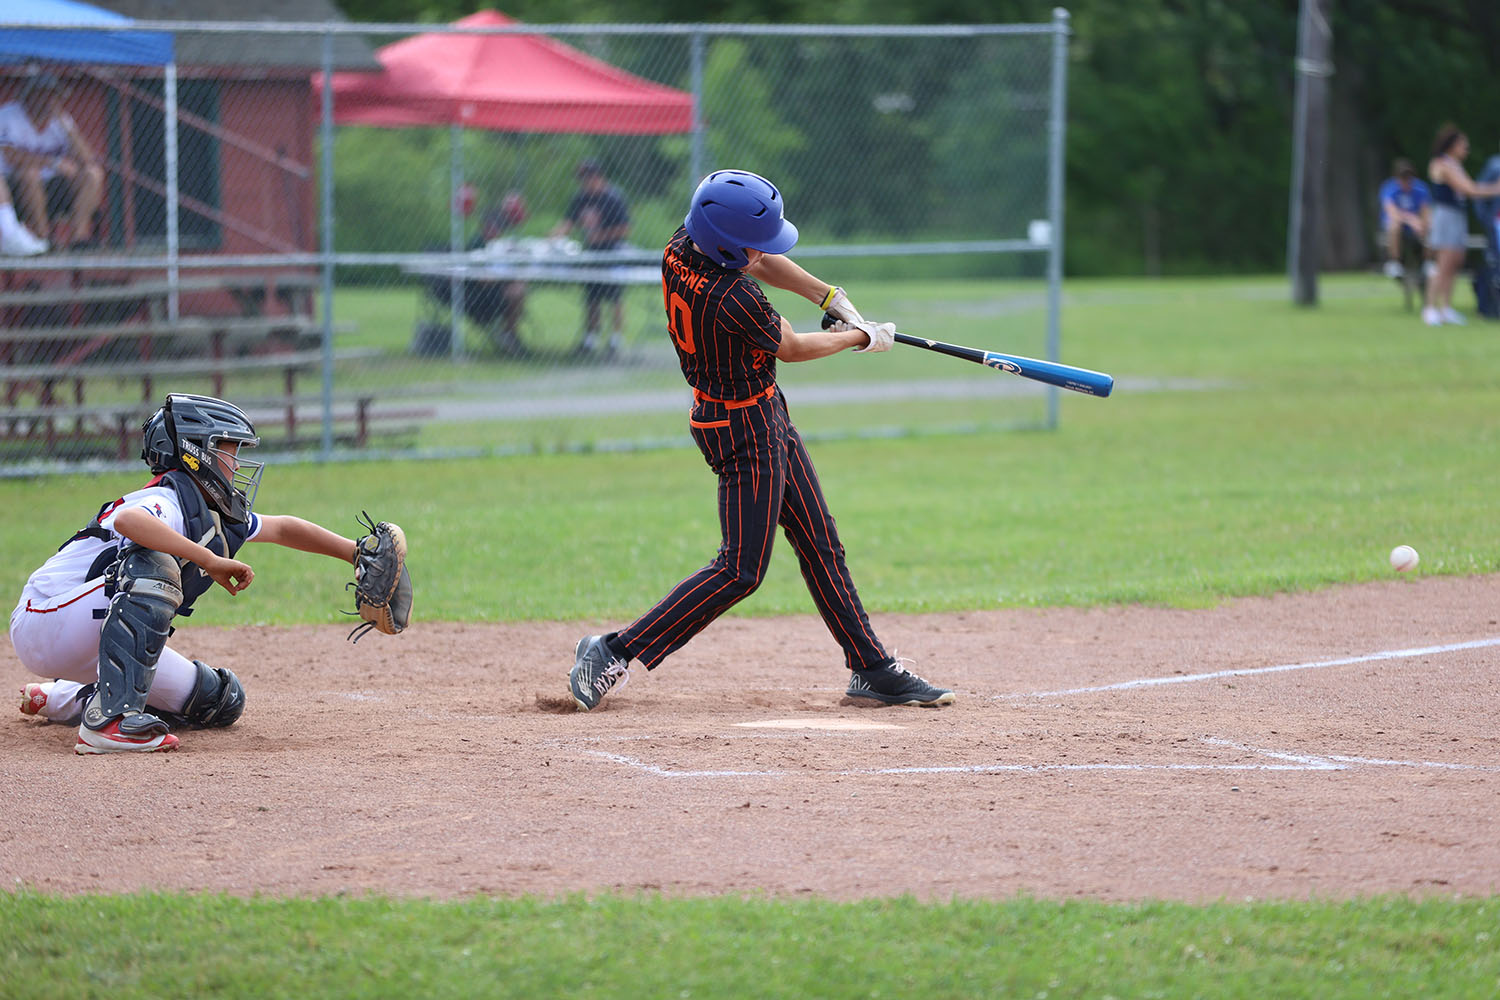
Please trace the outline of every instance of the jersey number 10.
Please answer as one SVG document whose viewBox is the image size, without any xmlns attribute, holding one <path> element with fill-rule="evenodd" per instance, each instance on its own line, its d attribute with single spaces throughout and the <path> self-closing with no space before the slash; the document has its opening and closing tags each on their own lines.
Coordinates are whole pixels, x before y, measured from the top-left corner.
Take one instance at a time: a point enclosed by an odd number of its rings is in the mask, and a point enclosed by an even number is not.
<svg viewBox="0 0 1500 1000">
<path fill-rule="evenodd" d="M 669 331 L 679 349 L 685 354 L 692 355 L 696 351 L 692 315 L 688 303 L 677 293 L 668 291 L 664 288 L 665 307 L 668 317 Z"/>
</svg>

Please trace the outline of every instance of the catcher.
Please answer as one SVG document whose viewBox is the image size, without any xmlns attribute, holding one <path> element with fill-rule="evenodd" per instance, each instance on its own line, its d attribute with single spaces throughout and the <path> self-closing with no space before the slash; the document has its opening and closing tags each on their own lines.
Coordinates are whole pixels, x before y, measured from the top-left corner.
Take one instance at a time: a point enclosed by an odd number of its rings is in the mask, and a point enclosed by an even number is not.
<svg viewBox="0 0 1500 1000">
<path fill-rule="evenodd" d="M 195 602 L 216 583 L 234 596 L 251 584 L 255 572 L 236 555 L 246 541 L 268 542 L 331 557 L 355 565 L 356 604 L 368 626 L 392 633 L 402 631 L 410 620 L 411 590 L 402 531 L 392 524 L 369 524 L 370 534 L 355 541 L 293 515 L 259 515 L 251 510 L 263 468 L 242 455 L 259 441 L 251 420 L 233 404 L 206 396 L 174 394 L 143 424 L 143 457 L 154 475 L 142 488 L 109 502 L 29 578 L 10 620 L 10 637 L 21 663 L 32 673 L 54 680 L 23 685 L 21 713 L 79 726 L 75 751 L 80 754 L 169 751 L 180 744 L 172 729 L 228 727 L 240 718 L 245 706 L 245 690 L 234 672 L 191 659 L 166 644 L 175 617 L 189 615 Z"/>
</svg>

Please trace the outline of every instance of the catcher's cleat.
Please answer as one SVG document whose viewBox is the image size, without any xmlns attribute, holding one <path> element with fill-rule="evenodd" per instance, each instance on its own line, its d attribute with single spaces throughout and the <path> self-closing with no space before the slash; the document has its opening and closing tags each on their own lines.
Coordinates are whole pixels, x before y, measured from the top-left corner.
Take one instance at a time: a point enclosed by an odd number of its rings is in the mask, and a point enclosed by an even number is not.
<svg viewBox="0 0 1500 1000">
<path fill-rule="evenodd" d="M 41 683 L 28 683 L 21 688 L 20 712 L 24 715 L 35 716 L 45 708 L 48 699 L 48 695 L 45 685 Z"/>
<path fill-rule="evenodd" d="M 626 661 L 613 655 L 601 634 L 581 638 L 575 648 L 575 663 L 570 673 L 571 691 L 579 711 L 589 711 L 598 706 L 604 695 L 618 684 L 622 687 L 628 682 L 630 672 Z"/>
<path fill-rule="evenodd" d="M 131 713 L 110 720 L 102 729 L 95 730 L 84 724 L 79 726 L 79 735 L 74 752 L 81 755 L 126 752 L 166 752 L 176 749 L 179 744 L 178 738 L 167 730 L 166 724 L 145 713 Z M 140 732 L 122 731 L 121 725 L 128 720 L 141 724 Z M 154 724 L 149 724 L 149 720 L 154 720 Z M 131 716 L 139 717 L 138 721 Z"/>
<path fill-rule="evenodd" d="M 905 668 L 900 660 L 894 660 L 880 667 L 852 671 L 850 683 L 846 691 L 846 697 L 876 701 L 890 705 L 914 705 L 928 707 L 950 704 L 957 700 L 953 691 L 937 687 Z"/>
</svg>

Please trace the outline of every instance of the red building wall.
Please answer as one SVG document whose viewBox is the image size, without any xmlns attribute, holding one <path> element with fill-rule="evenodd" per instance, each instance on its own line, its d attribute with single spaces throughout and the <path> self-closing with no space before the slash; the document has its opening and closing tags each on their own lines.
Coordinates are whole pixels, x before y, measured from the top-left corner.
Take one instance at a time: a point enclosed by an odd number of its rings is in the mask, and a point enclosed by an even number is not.
<svg viewBox="0 0 1500 1000">
<path fill-rule="evenodd" d="M 316 173 L 313 164 L 314 130 L 312 108 L 315 97 L 305 76 L 297 79 L 225 80 L 220 87 L 220 126 L 228 136 L 245 140 L 242 146 L 227 138 L 220 142 L 220 186 L 222 209 L 228 221 L 223 230 L 222 253 L 259 254 L 278 252 L 307 252 L 317 249 Z"/>
</svg>

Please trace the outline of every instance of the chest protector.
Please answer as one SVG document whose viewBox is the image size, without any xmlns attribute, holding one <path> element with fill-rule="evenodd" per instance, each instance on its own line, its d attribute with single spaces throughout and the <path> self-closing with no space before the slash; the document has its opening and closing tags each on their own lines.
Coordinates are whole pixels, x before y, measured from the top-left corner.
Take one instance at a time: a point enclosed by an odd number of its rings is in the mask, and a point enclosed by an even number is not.
<svg viewBox="0 0 1500 1000">
<path fill-rule="evenodd" d="M 184 535 L 218 555 L 231 558 L 235 556 L 250 532 L 250 523 L 225 525 L 219 513 L 211 506 L 188 474 L 181 470 L 171 470 L 151 480 L 146 486 L 168 486 L 175 491 L 184 516 Z M 182 602 L 175 614 L 190 615 L 194 601 L 213 586 L 213 580 L 196 564 L 186 560 L 177 560 L 181 569 Z M 112 502 L 103 505 L 92 521 L 63 544 L 93 536 L 108 541 L 114 537 L 100 525 L 100 518 L 115 506 Z M 119 545 L 111 544 L 104 549 L 90 567 L 86 579 L 96 578 L 119 557 Z"/>
</svg>

